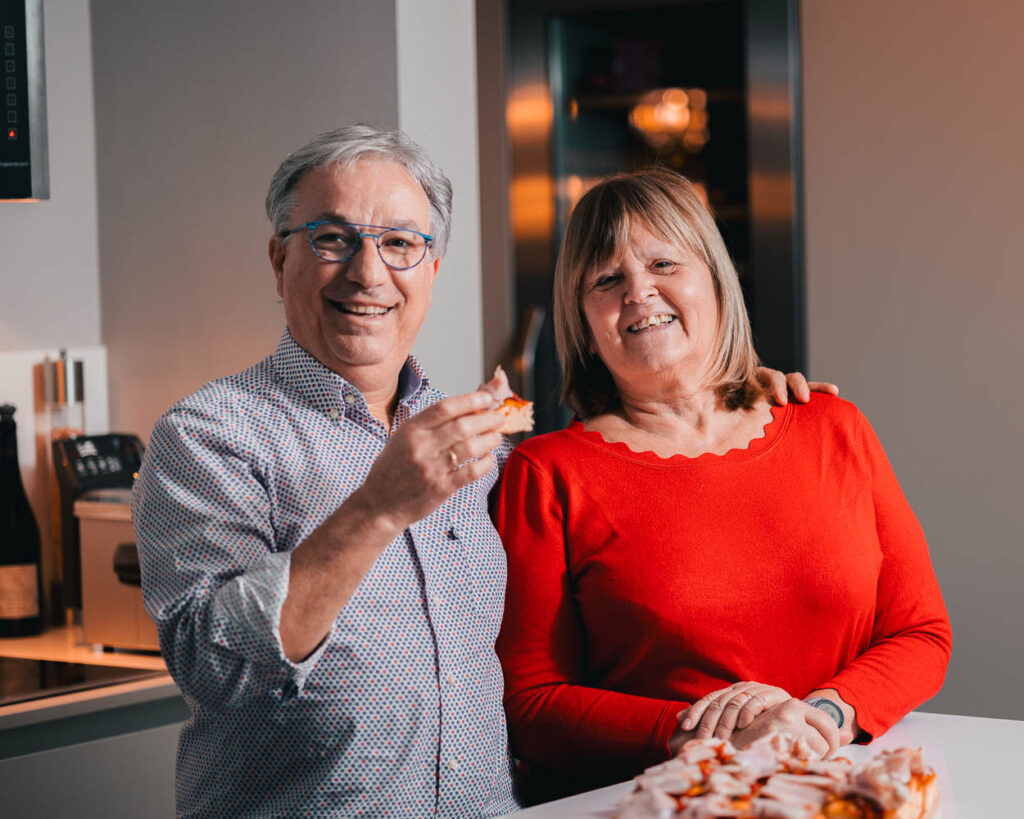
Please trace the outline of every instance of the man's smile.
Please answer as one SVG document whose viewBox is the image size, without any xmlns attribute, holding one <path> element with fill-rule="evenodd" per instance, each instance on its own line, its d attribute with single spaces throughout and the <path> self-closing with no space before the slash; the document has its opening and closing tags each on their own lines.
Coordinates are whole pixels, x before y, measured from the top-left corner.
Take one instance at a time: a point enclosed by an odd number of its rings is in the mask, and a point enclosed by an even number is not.
<svg viewBox="0 0 1024 819">
<path fill-rule="evenodd" d="M 384 315 L 393 310 L 396 305 L 385 306 L 333 300 L 328 298 L 327 302 L 338 311 L 349 315 L 374 317 Z"/>
</svg>

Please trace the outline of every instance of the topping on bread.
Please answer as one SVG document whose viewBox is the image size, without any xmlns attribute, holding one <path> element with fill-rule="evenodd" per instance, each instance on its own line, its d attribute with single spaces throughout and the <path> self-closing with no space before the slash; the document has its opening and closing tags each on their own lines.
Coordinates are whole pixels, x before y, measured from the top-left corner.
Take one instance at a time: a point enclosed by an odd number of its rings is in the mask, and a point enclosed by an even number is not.
<svg viewBox="0 0 1024 819">
<path fill-rule="evenodd" d="M 506 434 L 529 431 L 533 429 L 534 424 L 533 413 L 533 403 L 518 397 L 511 389 L 508 378 L 502 367 L 498 365 L 491 380 L 482 385 L 481 389 L 487 390 L 494 398 L 494 409 L 497 409 L 506 417 L 500 431 Z"/>
<path fill-rule="evenodd" d="M 938 804 L 938 790 L 935 773 L 924 765 L 920 750 L 904 748 L 880 753 L 864 763 L 855 765 L 843 758 L 819 760 L 804 739 L 784 733 L 772 733 L 739 752 L 727 741 L 716 739 L 690 740 L 674 759 L 650 768 L 635 778 L 635 789 L 619 804 L 616 819 L 718 819 L 725 817 L 737 819 L 927 819 L 935 815 Z"/>
</svg>

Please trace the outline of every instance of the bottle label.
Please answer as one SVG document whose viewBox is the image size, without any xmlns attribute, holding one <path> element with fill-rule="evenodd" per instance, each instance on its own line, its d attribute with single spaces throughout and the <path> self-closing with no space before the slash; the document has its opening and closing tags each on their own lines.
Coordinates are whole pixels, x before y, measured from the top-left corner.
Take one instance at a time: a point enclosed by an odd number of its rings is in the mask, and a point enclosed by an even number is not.
<svg viewBox="0 0 1024 819">
<path fill-rule="evenodd" d="M 0 566 L 0 618 L 13 619 L 36 617 L 40 615 L 35 563 Z"/>
</svg>

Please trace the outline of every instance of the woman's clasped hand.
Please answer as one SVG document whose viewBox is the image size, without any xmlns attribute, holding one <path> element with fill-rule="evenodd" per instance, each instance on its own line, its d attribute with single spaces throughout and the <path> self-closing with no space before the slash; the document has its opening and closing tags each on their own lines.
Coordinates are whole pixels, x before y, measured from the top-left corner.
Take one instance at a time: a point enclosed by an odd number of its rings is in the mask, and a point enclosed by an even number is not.
<svg viewBox="0 0 1024 819">
<path fill-rule="evenodd" d="M 730 741 L 742 748 L 773 730 L 781 730 L 806 739 L 811 748 L 823 756 L 833 753 L 840 745 L 840 733 L 837 723 L 825 713 L 790 695 L 781 688 L 750 681 L 743 681 L 708 693 L 678 714 L 679 726 L 668 743 L 673 754 L 689 739 L 713 737 Z"/>
</svg>

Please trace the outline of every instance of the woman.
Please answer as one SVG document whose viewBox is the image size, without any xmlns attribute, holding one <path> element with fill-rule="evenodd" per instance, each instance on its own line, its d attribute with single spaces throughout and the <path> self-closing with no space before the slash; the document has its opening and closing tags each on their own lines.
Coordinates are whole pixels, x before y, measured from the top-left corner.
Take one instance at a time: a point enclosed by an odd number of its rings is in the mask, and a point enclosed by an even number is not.
<svg viewBox="0 0 1024 819">
<path fill-rule="evenodd" d="M 821 753 L 878 735 L 940 689 L 951 649 L 949 623 L 922 532 L 870 427 L 852 403 L 817 393 L 808 404 L 771 407 L 753 373 L 757 364 L 737 277 L 711 216 L 688 181 L 667 170 L 651 169 L 606 180 L 583 197 L 570 219 L 554 278 L 556 337 L 565 380 L 564 398 L 578 415 L 566 430 L 527 440 L 510 457 L 495 507 L 496 523 L 508 552 L 509 576 L 504 622 L 497 646 L 506 674 L 505 706 L 515 753 L 529 768 L 529 796 L 536 801 L 626 778 L 669 755 L 697 731 L 729 737 L 740 746 L 777 727 L 801 734 Z"/>
</svg>

